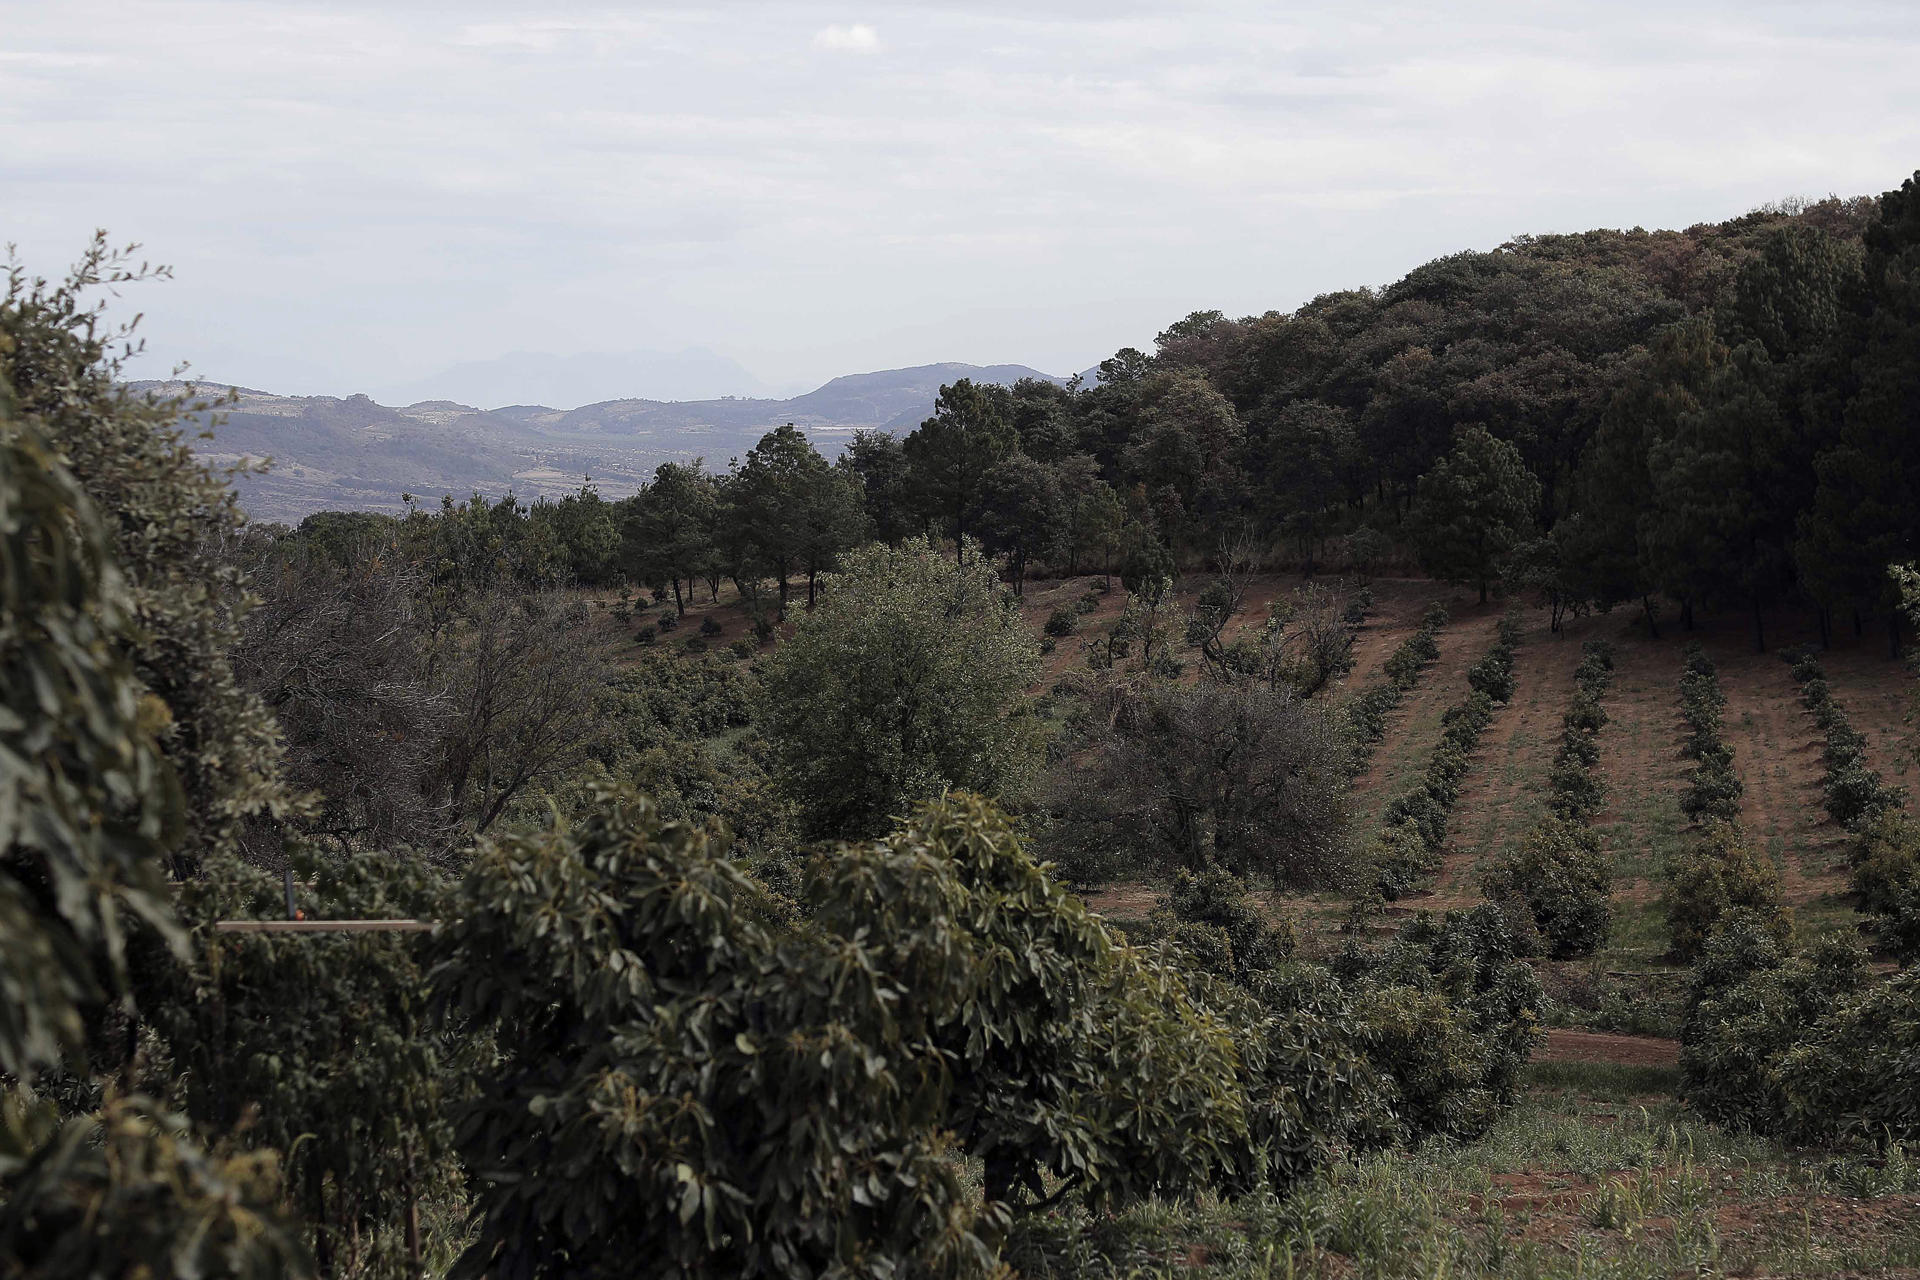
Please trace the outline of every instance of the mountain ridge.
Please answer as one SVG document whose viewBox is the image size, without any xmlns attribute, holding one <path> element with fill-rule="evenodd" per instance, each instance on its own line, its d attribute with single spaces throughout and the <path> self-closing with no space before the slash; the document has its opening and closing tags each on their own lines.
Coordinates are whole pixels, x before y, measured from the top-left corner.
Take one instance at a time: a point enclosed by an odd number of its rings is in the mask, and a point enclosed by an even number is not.
<svg viewBox="0 0 1920 1280">
<path fill-rule="evenodd" d="M 765 431 L 791 421 L 832 457 L 856 429 L 910 430 L 932 414 L 939 387 L 964 377 L 1007 385 L 1029 377 L 1063 384 L 1068 380 L 1017 364 L 983 366 L 948 362 L 839 376 L 802 395 L 782 399 L 726 397 L 704 400 L 611 399 L 566 409 L 517 403 L 488 409 L 441 397 L 390 407 L 361 392 L 344 397 L 292 396 L 235 385 L 233 402 L 188 416 L 197 430 L 188 441 L 208 462 L 239 467 L 270 457 L 274 466 L 264 474 L 242 469 L 234 478 L 243 507 L 257 519 L 291 523 L 324 509 L 401 511 L 403 493 L 429 498 L 512 492 L 524 498 L 555 497 L 589 482 L 610 499 L 631 494 L 661 462 L 704 459 L 717 469 L 747 451 Z M 229 385 L 200 379 L 129 382 L 134 392 L 178 393 L 190 385 L 211 400 Z"/>
</svg>

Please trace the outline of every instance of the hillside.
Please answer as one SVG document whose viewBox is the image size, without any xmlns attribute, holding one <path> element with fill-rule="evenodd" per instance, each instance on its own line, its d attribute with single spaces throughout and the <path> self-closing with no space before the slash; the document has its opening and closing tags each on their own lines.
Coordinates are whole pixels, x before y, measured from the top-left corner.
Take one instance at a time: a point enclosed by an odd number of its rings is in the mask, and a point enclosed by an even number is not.
<svg viewBox="0 0 1920 1280">
<path fill-rule="evenodd" d="M 431 502 L 446 494 L 514 492 L 526 499 L 574 491 L 589 477 L 608 498 L 631 494 L 661 462 L 701 457 L 718 469 L 753 446 L 763 432 L 790 421 L 805 430 L 830 457 L 856 429 L 910 430 L 931 413 L 940 387 L 962 378 L 1007 385 L 1029 377 L 1062 384 L 1064 380 L 1023 366 L 945 363 L 838 377 L 804 395 L 786 399 L 721 399 L 697 401 L 611 400 L 570 409 L 519 404 L 488 410 L 444 400 L 428 400 L 394 408 L 366 397 L 287 396 L 244 387 L 215 415 L 195 414 L 195 425 L 212 436 L 192 441 L 200 456 L 222 464 L 272 458 L 271 470 L 236 477 L 243 506 L 257 519 L 293 523 L 315 511 L 330 509 L 398 511 L 405 492 Z M 136 391 L 173 394 L 182 384 L 150 381 L 129 384 Z"/>
<path fill-rule="evenodd" d="M 1584 640 L 1603 637 L 1615 646 L 1616 674 L 1604 704 L 1610 719 L 1597 738 L 1608 798 L 1595 823 L 1614 869 L 1615 929 L 1597 968 L 1644 975 L 1655 1003 L 1673 994 L 1665 982 L 1664 863 L 1691 838 L 1679 803 L 1691 763 L 1682 757 L 1678 691 L 1682 648 L 1698 641 L 1717 665 L 1728 700 L 1723 720 L 1744 791 L 1740 821 L 1773 862 L 1804 933 L 1857 926 L 1849 891 L 1844 834 L 1821 808 L 1821 731 L 1801 704 L 1780 650 L 1817 641 L 1810 619 L 1786 613 L 1768 619 L 1774 648 L 1755 654 L 1747 619 L 1703 616 L 1692 633 L 1670 624 L 1651 640 L 1636 615 L 1624 612 L 1569 620 L 1560 636 L 1550 633 L 1544 611 L 1530 611 L 1515 663 L 1516 693 L 1484 733 L 1451 824 L 1444 866 L 1428 885 L 1389 907 L 1392 916 L 1469 906 L 1479 901 L 1478 874 L 1491 859 L 1511 848 L 1546 807 L 1548 775 Z M 1403 578 L 1375 582 L 1376 607 L 1355 640 L 1355 670 L 1335 698 L 1380 680 L 1380 663 L 1416 628 L 1427 601 L 1444 600 L 1453 616 L 1439 636 L 1440 656 L 1389 717 L 1386 736 L 1353 786 L 1351 813 L 1356 833 L 1372 831 L 1389 801 L 1416 781 L 1439 734 L 1442 713 L 1467 692 L 1467 670 L 1491 643 L 1500 605 L 1483 606 L 1443 584 Z M 1866 737 L 1869 762 L 1892 784 L 1913 787 L 1920 736 L 1911 720 L 1916 687 L 1909 668 L 1886 657 L 1884 638 L 1841 630 L 1821 657 L 1836 699 Z M 1156 897 L 1151 885 L 1115 885 L 1096 892 L 1090 901 L 1118 918 L 1143 917 Z M 1346 904 L 1341 896 L 1270 897 L 1273 910 L 1336 925 Z M 1064 588 L 1032 593 L 1029 608 L 1063 594 Z"/>
</svg>

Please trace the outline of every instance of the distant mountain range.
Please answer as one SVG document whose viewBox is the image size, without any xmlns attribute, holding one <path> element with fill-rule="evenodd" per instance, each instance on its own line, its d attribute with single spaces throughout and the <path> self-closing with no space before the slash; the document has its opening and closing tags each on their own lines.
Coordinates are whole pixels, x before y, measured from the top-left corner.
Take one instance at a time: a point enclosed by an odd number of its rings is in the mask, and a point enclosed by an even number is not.
<svg viewBox="0 0 1920 1280">
<path fill-rule="evenodd" d="M 256 519 L 291 523 L 325 508 L 400 511 L 404 492 L 431 503 L 444 494 L 513 492 L 528 499 L 574 491 L 588 478 L 610 499 L 632 493 L 663 461 L 702 457 L 716 470 L 745 453 L 764 432 L 789 421 L 802 428 L 829 457 L 858 429 L 910 431 L 932 413 L 939 387 L 963 378 L 1006 385 L 1031 377 L 1063 384 L 1063 379 L 1020 365 L 981 366 L 945 363 L 839 377 L 813 391 L 788 399 L 727 398 L 679 401 L 612 399 L 572 409 L 517 404 L 487 410 L 440 398 L 391 408 L 368 397 L 285 396 L 247 388 L 213 417 L 212 438 L 191 441 L 202 457 L 224 464 L 271 457 L 269 472 L 235 477 L 242 504 Z M 176 382 L 135 382 L 134 390 L 177 391 Z M 222 385 L 201 379 L 203 394 Z"/>
<path fill-rule="evenodd" d="M 622 398 L 638 391 L 660 401 L 690 401 L 719 398 L 726 395 L 767 397 L 792 388 L 770 387 L 732 359 L 703 348 L 690 348 L 675 352 L 641 351 L 561 355 L 539 352 L 515 352 L 491 359 L 459 364 L 424 379 L 369 389 L 383 403 L 405 405 L 427 400 L 447 400 L 476 406 L 528 402 L 561 405 L 576 405 Z"/>
</svg>

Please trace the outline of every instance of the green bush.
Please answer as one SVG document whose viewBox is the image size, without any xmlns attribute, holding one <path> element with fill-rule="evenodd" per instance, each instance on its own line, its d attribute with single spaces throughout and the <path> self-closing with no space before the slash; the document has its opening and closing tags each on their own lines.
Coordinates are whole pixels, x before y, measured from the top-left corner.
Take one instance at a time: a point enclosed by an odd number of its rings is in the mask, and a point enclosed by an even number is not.
<svg viewBox="0 0 1920 1280">
<path fill-rule="evenodd" d="M 1397 824 L 1385 826 L 1374 837 L 1367 850 L 1367 862 L 1374 872 L 1373 888 L 1385 899 L 1390 901 L 1403 896 L 1414 888 L 1422 878 L 1438 870 L 1442 861 L 1435 846 L 1428 843 L 1419 824 L 1410 818 Z"/>
<path fill-rule="evenodd" d="M 690 654 L 699 655 L 707 653 L 710 647 L 706 639 L 699 635 L 695 635 L 687 638 L 683 643 L 684 650 Z"/>
<path fill-rule="evenodd" d="M 712 637 L 721 634 L 723 630 L 722 624 L 712 614 L 704 616 L 698 630 L 702 636 Z"/>
<path fill-rule="evenodd" d="M 1101 601 L 1099 592 L 1089 591 L 1077 598 L 1073 606 L 1074 613 L 1082 615 L 1092 613 L 1098 609 Z"/>
<path fill-rule="evenodd" d="M 900 975 L 860 942 L 770 932 L 752 905 L 761 892 L 704 830 L 663 821 L 650 801 L 607 793 L 584 824 L 493 841 L 478 850 L 443 934 L 438 981 L 453 1012 L 477 1028 L 501 1031 L 499 1060 L 459 1122 L 461 1154 L 475 1173 L 475 1241 L 457 1271 L 530 1277 L 613 1273 L 641 1258 L 683 1274 L 781 1275 L 874 1261 L 985 1269 L 981 1226 L 934 1132 L 940 1111 L 906 1105 L 940 1063 L 925 1022 L 960 1000 L 966 978 L 959 966 Z M 926 925 L 937 936 L 951 925 L 937 918 Z"/>
<path fill-rule="evenodd" d="M 1576 694 L 1563 720 L 1563 731 L 1570 737 L 1577 734 L 1590 737 L 1599 733 L 1608 722 L 1608 717 L 1599 700 L 1598 694 L 1589 691 L 1583 686 Z"/>
<path fill-rule="evenodd" d="M 1826 810 L 1836 822 L 1850 830 L 1871 822 L 1881 814 L 1898 810 L 1904 802 L 1904 789 L 1888 787 L 1878 773 L 1867 767 L 1863 759 L 1828 772 L 1823 787 Z"/>
<path fill-rule="evenodd" d="M 1511 649 L 1503 646 L 1484 656 L 1469 669 L 1468 678 L 1470 687 L 1497 702 L 1504 703 L 1510 700 L 1516 686 Z"/>
<path fill-rule="evenodd" d="M 1739 816 L 1743 785 L 1728 763 L 1713 757 L 1702 763 L 1689 775 L 1687 792 L 1682 796 L 1680 808 L 1688 818 L 1697 822 L 1732 822 Z"/>
<path fill-rule="evenodd" d="M 1333 971 L 1356 989 L 1358 1011 L 1367 1025 L 1367 1057 L 1392 1087 L 1394 1108 L 1413 1135 L 1442 1134 L 1458 1138 L 1478 1137 L 1517 1095 L 1520 1076 L 1538 1039 L 1544 993 L 1533 967 L 1520 958 L 1510 929 L 1498 907 L 1486 903 L 1468 912 L 1449 912 L 1442 919 L 1423 914 L 1408 922 L 1383 950 L 1370 954 L 1351 947 L 1336 960 Z"/>
<path fill-rule="evenodd" d="M 1779 1132 L 1791 1110 L 1773 1073 L 1780 1059 L 1829 1010 L 1834 1001 L 1859 988 L 1865 979 L 1864 962 L 1850 947 L 1825 945 L 1801 956 L 1788 956 L 1775 921 L 1748 909 L 1730 910 L 1708 939 L 1695 971 L 1682 1032 L 1682 1097 L 1712 1120 Z"/>
<path fill-rule="evenodd" d="M 1548 818 L 1528 832 L 1518 851 L 1496 863 L 1482 877 L 1482 890 L 1491 902 L 1516 900 L 1525 904 L 1535 930 L 1548 954 L 1559 960 L 1591 955 L 1606 944 L 1611 924 L 1610 900 L 1611 870 L 1592 829 L 1557 818 Z"/>
<path fill-rule="evenodd" d="M 741 637 L 730 644 L 729 649 L 737 658 L 744 659 L 750 658 L 756 653 L 756 647 L 753 641 L 745 637 Z"/>
<path fill-rule="evenodd" d="M 1902 811 L 1890 810 L 1875 816 L 1862 827 L 1849 850 L 1853 869 L 1852 886 L 1859 899 L 1859 909 L 1870 916 L 1882 946 L 1904 963 L 1920 957 L 1920 940 L 1915 927 L 1920 921 L 1920 825 Z"/>
<path fill-rule="evenodd" d="M 1742 832 L 1732 822 L 1709 821 L 1698 842 L 1669 861 L 1666 908 L 1671 938 L 1670 954 L 1679 962 L 1690 963 L 1697 957 L 1718 920 L 1734 908 L 1746 908 L 1757 914 L 1783 946 L 1792 936 L 1791 914 L 1780 901 L 1777 874 L 1769 859 L 1752 849 Z"/>
<path fill-rule="evenodd" d="M 1116 939 L 1032 861 L 1006 821 L 982 800 L 957 796 L 928 805 L 888 839 L 840 848 L 815 860 L 806 883 L 813 918 L 792 930 L 706 831 L 662 821 L 649 801 L 609 793 L 583 826 L 496 841 L 480 849 L 444 935 L 439 979 L 453 1010 L 479 1026 L 506 1029 L 499 1063 L 461 1123 L 462 1153 L 479 1174 L 477 1238 L 462 1271 L 532 1277 L 624 1273 L 638 1259 L 688 1275 L 987 1274 L 1008 1201 L 1035 1196 L 1044 1175 L 1064 1180 L 1095 1205 L 1258 1176 L 1232 1024 L 1203 1006 L 1176 971 Z M 980 1160 L 990 1196 L 984 1207 L 960 1185 L 958 1153 Z"/>
<path fill-rule="evenodd" d="M 1832 1004 L 1822 999 L 1819 1020 L 1804 1039 L 1785 1052 L 1773 1072 L 1784 1113 L 1783 1129 L 1787 1137 L 1803 1141 L 1848 1140 L 1879 1145 L 1920 1140 L 1920 1088 L 1916 1087 L 1915 1061 L 1920 1061 L 1920 970 L 1909 969 L 1880 984 L 1869 984 Z"/>
<path fill-rule="evenodd" d="M 1072 634 L 1078 624 L 1078 617 L 1075 611 L 1067 608 L 1056 608 L 1051 612 L 1044 625 L 1043 630 L 1046 635 L 1057 638 Z"/>
<path fill-rule="evenodd" d="M 661 632 L 672 631 L 680 625 L 680 617 L 675 611 L 667 610 L 662 613 L 657 625 Z"/>
<path fill-rule="evenodd" d="M 652 625 L 647 625 L 639 628 L 635 638 L 637 643 L 644 646 L 650 646 L 656 643 L 658 635 L 656 627 Z"/>
<path fill-rule="evenodd" d="M 1383 1146 L 1408 1136 L 1408 1129 L 1393 1108 L 1395 1089 L 1368 1057 L 1369 1027 L 1356 1005 L 1354 994 L 1323 966 L 1289 961 L 1256 977 L 1251 987 L 1212 992 L 1208 1002 L 1233 1016 L 1248 1096 L 1251 1135 L 1264 1157 L 1267 1182 L 1274 1189 L 1287 1189 L 1344 1155 Z"/>
<path fill-rule="evenodd" d="M 1155 916 L 1166 933 L 1186 945 L 1209 949 L 1209 961 L 1200 966 L 1216 975 L 1246 985 L 1291 957 L 1298 944 L 1291 922 L 1270 923 L 1240 877 L 1216 867 L 1199 873 L 1180 870 Z M 1209 933 L 1180 934 L 1181 929 L 1203 930 Z M 1224 945 L 1223 955 L 1216 947 Z"/>
</svg>

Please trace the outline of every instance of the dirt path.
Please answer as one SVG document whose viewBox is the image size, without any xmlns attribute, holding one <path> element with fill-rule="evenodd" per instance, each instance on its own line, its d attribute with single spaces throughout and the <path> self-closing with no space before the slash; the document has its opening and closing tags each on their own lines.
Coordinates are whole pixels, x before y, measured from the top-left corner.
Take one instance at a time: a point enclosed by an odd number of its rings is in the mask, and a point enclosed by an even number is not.
<svg viewBox="0 0 1920 1280">
<path fill-rule="evenodd" d="M 1354 667 L 1336 688 L 1335 698 L 1359 691 L 1383 680 L 1381 669 L 1386 659 L 1418 625 L 1428 603 L 1445 594 L 1445 589 L 1429 581 L 1380 579 L 1373 582 L 1374 606 L 1356 636 L 1352 652 Z"/>
<path fill-rule="evenodd" d="M 1816 728 L 1803 710 L 1789 669 L 1776 653 L 1757 653 L 1731 635 L 1716 635 L 1704 643 L 1715 663 L 1728 701 L 1723 728 L 1744 788 L 1740 822 L 1780 864 L 1782 893 L 1788 903 L 1804 904 L 1844 886 L 1844 866 L 1839 866 L 1841 833 L 1827 818 L 1822 807 L 1821 780 L 1825 772 Z"/>
<path fill-rule="evenodd" d="M 1435 882 L 1436 898 L 1478 899 L 1477 867 L 1516 844 L 1529 826 L 1545 811 L 1548 775 L 1559 740 L 1562 719 L 1574 691 L 1574 671 L 1581 659 L 1580 637 L 1573 634 L 1552 635 L 1543 613 L 1528 615 L 1529 628 L 1515 654 L 1515 695 L 1487 727 L 1450 824 L 1450 838 L 1443 867 Z"/>
<path fill-rule="evenodd" d="M 1351 808 L 1354 822 L 1367 832 L 1377 827 L 1380 813 L 1396 793 L 1424 771 L 1428 755 L 1438 738 L 1442 713 L 1468 693 L 1467 671 L 1490 647 L 1500 611 L 1493 605 L 1482 607 L 1460 600 L 1447 601 L 1453 617 L 1438 636 L 1439 656 L 1387 720 L 1386 732 L 1366 770 L 1353 782 Z"/>
<path fill-rule="evenodd" d="M 1677 710 L 1680 645 L 1670 640 L 1650 641 L 1631 627 L 1631 620 L 1618 616 L 1589 620 L 1590 632 L 1613 640 L 1616 672 L 1603 704 L 1609 718 L 1598 739 L 1600 751 L 1598 770 L 1607 785 L 1606 799 L 1595 824 L 1616 868 L 1615 894 L 1631 901 L 1645 901 L 1658 894 L 1666 856 L 1678 847 L 1684 821 L 1678 802 L 1689 765 L 1678 753 L 1685 731 Z"/>
<path fill-rule="evenodd" d="M 1547 1032 L 1546 1042 L 1532 1057 L 1537 1062 L 1601 1063 L 1636 1066 L 1672 1066 L 1677 1064 L 1680 1045 L 1673 1040 L 1564 1029 L 1552 1029 Z"/>
</svg>

